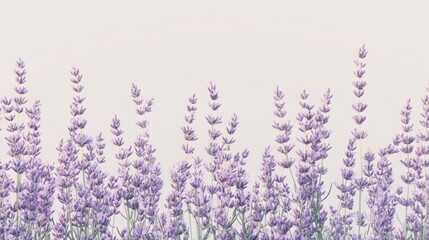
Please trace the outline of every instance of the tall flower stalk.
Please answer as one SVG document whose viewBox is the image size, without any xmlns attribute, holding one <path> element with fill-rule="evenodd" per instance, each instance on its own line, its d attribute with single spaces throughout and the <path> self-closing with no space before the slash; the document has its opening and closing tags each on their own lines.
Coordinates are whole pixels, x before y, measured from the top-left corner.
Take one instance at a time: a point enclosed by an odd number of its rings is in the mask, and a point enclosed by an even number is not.
<svg viewBox="0 0 429 240">
<path fill-rule="evenodd" d="M 357 155 L 359 162 L 359 177 L 355 178 L 354 185 L 358 192 L 358 206 L 357 219 L 358 231 L 357 235 L 358 239 L 361 239 L 361 228 L 365 226 L 365 216 L 362 210 L 362 200 L 363 192 L 368 183 L 363 173 L 364 169 L 363 149 L 362 142 L 367 136 L 367 132 L 362 129 L 362 126 L 366 119 L 366 117 L 363 113 L 368 105 L 362 102 L 362 98 L 364 94 L 364 89 L 367 84 L 365 80 L 362 79 L 366 71 L 365 69 L 366 63 L 363 62 L 363 59 L 367 57 L 367 52 L 364 44 L 359 50 L 358 54 L 358 58 L 355 62 L 357 69 L 354 73 L 357 78 L 357 80 L 353 82 L 354 88 L 354 94 L 357 98 L 357 103 L 352 105 L 355 112 L 355 114 L 352 118 L 357 126 L 352 132 L 353 136 L 357 141 Z"/>
<path fill-rule="evenodd" d="M 413 165 L 413 169 L 416 173 L 416 185 L 417 190 L 413 197 L 417 203 L 412 207 L 415 214 L 412 220 L 415 220 L 414 229 L 419 231 L 416 235 L 423 239 L 429 236 L 429 226 L 428 222 L 429 216 L 429 204 L 427 204 L 429 200 L 429 184 L 426 183 L 429 179 L 429 174 L 427 169 L 429 166 L 429 157 L 428 159 L 429 151 L 429 85 L 426 89 L 426 95 L 421 99 L 423 107 L 422 110 L 420 123 L 422 130 L 419 131 L 416 136 L 416 158 Z"/>
<path fill-rule="evenodd" d="M 328 152 L 331 148 L 325 141 L 331 133 L 324 127 L 328 120 L 325 114 L 329 111 L 327 106 L 320 108 L 326 112 L 320 111 L 314 111 L 314 106 L 308 102 L 308 92 L 302 91 L 300 105 L 303 112 L 298 113 L 297 119 L 299 124 L 299 129 L 302 135 L 297 140 L 302 144 L 302 148 L 296 151 L 298 156 L 299 162 L 297 168 L 297 180 L 298 186 L 293 201 L 298 205 L 294 212 L 294 218 L 296 226 L 295 234 L 295 238 L 299 239 L 314 238 L 312 237 L 322 238 L 323 227 L 327 217 L 327 213 L 323 208 L 322 202 L 327 195 L 323 188 L 323 182 L 320 177 L 328 171 L 322 164 L 322 160 L 327 158 Z M 327 93 L 328 99 L 332 98 Z M 325 100 L 325 104 L 329 102 Z"/>
<path fill-rule="evenodd" d="M 412 172 L 413 165 L 413 161 L 410 155 L 412 154 L 414 148 L 412 143 L 415 141 L 415 137 L 411 133 L 413 129 L 413 124 L 410 123 L 411 119 L 410 117 L 412 108 L 409 100 L 407 100 L 406 104 L 401 111 L 401 117 L 402 127 L 403 133 L 397 136 L 398 141 L 401 144 L 400 151 L 405 154 L 405 157 L 400 160 L 406 169 L 406 173 L 401 175 L 401 179 L 406 186 L 406 193 L 405 197 L 398 197 L 398 203 L 405 207 L 405 212 L 403 226 L 402 230 L 404 235 L 404 239 L 408 237 L 409 223 L 409 208 L 415 203 L 413 198 L 411 198 L 410 193 L 412 185 L 413 185 L 416 178 L 413 170 Z"/>
<path fill-rule="evenodd" d="M 101 166 L 105 162 L 104 151 L 105 145 L 101 134 L 93 138 L 85 133 L 87 121 L 84 117 L 86 109 L 83 105 L 85 98 L 81 94 L 84 87 L 81 82 L 83 77 L 79 70 L 75 68 L 71 70 L 72 78 L 72 87 L 75 93 L 70 109 L 72 117 L 69 128 L 69 137 L 65 140 L 61 140 L 57 149 L 59 153 L 58 160 L 59 164 L 56 168 L 57 186 L 59 193 L 56 197 L 62 205 L 59 220 L 55 223 L 54 234 L 55 239 L 82 238 L 101 239 L 112 238 L 112 234 L 108 230 L 110 219 L 114 212 L 110 199 L 111 193 L 107 183 L 107 174 L 101 170 Z"/>
<path fill-rule="evenodd" d="M 288 215 L 291 209 L 291 202 L 289 198 L 290 188 L 286 178 L 286 174 L 283 173 L 285 170 L 289 172 L 295 191 L 297 187 L 292 170 L 294 159 L 290 155 L 290 153 L 296 145 L 290 143 L 290 138 L 292 131 L 292 124 L 288 121 L 285 120 L 287 112 L 285 109 L 284 93 L 277 87 L 274 92 L 274 102 L 275 110 L 273 113 L 277 119 L 273 123 L 272 127 L 278 131 L 278 134 L 275 139 L 278 145 L 277 150 L 281 155 L 281 159 L 276 162 L 282 169 L 280 174 L 276 178 L 278 181 L 280 211 L 277 217 L 277 233 L 281 235 L 287 234 L 293 225 L 291 219 L 289 219 Z"/>
<path fill-rule="evenodd" d="M 195 113 L 197 109 L 196 105 L 197 99 L 195 95 L 194 95 L 188 99 L 189 103 L 187 106 L 187 111 L 189 115 L 185 115 L 185 121 L 187 125 L 182 127 L 182 130 L 186 143 L 181 146 L 185 154 L 185 159 L 176 164 L 173 170 L 171 171 L 172 191 L 167 198 L 167 207 L 170 212 L 167 233 L 167 237 L 178 239 L 183 235 L 186 240 L 190 236 L 192 240 L 191 213 L 192 209 L 190 202 L 194 199 L 187 199 L 185 194 L 186 192 L 186 187 L 190 174 L 190 169 L 192 165 L 189 160 L 189 158 L 193 158 L 195 148 L 190 144 L 198 139 L 192 126 L 195 119 Z M 189 219 L 189 227 L 188 229 L 185 223 L 183 205 L 185 202 L 187 203 Z M 201 239 L 201 231 L 200 220 L 199 217 L 196 221 L 197 235 L 197 239 Z"/>
<path fill-rule="evenodd" d="M 390 145 L 381 149 L 378 154 L 380 158 L 377 164 L 377 166 L 368 186 L 368 195 L 369 193 L 368 205 L 371 210 L 371 217 L 369 220 L 373 234 L 372 235 L 374 239 L 392 239 L 394 230 L 393 221 L 395 214 L 397 202 L 395 198 L 395 193 L 391 190 L 391 186 L 394 181 L 393 179 L 391 163 L 388 158 L 390 156 L 400 151 L 394 145 Z"/>
<path fill-rule="evenodd" d="M 16 173 L 15 185 L 12 185 L 12 191 L 15 192 L 15 203 L 11 209 L 15 215 L 15 220 L 13 229 L 10 233 L 18 239 L 21 239 L 23 233 L 21 217 L 21 211 L 25 207 L 22 203 L 22 194 L 25 190 L 25 185 L 22 178 L 28 168 L 28 158 L 26 155 L 26 142 L 23 136 L 25 128 L 23 121 L 23 114 L 27 100 L 25 95 L 28 91 L 24 84 L 26 83 L 26 75 L 25 64 L 20 58 L 16 63 L 17 67 L 15 71 L 16 76 L 15 80 L 18 85 L 14 88 L 16 95 L 13 99 L 14 106 L 13 107 L 15 113 L 14 116 L 14 122 L 10 121 L 7 130 L 10 134 L 6 139 L 9 146 L 9 155 L 12 159 L 10 163 L 11 169 Z"/>
</svg>

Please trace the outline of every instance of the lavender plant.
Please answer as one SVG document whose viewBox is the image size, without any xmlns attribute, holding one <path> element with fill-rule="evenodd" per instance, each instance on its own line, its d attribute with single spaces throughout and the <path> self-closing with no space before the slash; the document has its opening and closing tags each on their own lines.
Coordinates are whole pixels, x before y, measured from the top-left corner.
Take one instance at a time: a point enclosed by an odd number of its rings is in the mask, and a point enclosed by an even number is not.
<svg viewBox="0 0 429 240">
<path fill-rule="evenodd" d="M 416 203 L 412 205 L 413 214 L 410 218 L 411 225 L 410 227 L 414 237 L 415 238 L 425 239 L 429 235 L 427 221 L 429 214 L 429 208 L 428 201 L 429 197 L 427 179 L 428 181 L 427 168 L 429 165 L 427 158 L 429 151 L 428 143 L 429 139 L 429 97 L 427 93 L 422 99 L 423 110 L 421 114 L 421 120 L 419 121 L 422 128 L 416 135 L 416 145 L 415 153 L 416 157 L 413 161 L 413 171 L 415 174 L 416 179 L 414 184 L 416 190 L 413 194 L 413 199 Z M 425 92 L 429 92 L 429 87 L 427 87 Z"/>
<path fill-rule="evenodd" d="M 360 166 L 359 173 L 359 178 L 354 178 L 354 183 L 355 187 L 358 192 L 358 204 L 357 221 L 358 231 L 357 235 L 358 239 L 361 239 L 361 228 L 366 226 L 365 219 L 365 214 L 362 210 L 362 198 L 364 189 L 368 186 L 368 181 L 363 174 L 364 170 L 364 165 L 362 141 L 367 137 L 368 133 L 361 128 L 366 119 L 363 113 L 367 107 L 367 104 L 363 103 L 361 99 L 364 94 L 364 89 L 367 84 L 366 81 L 362 80 L 363 77 L 366 71 L 365 69 L 366 63 L 363 62 L 363 59 L 367 57 L 367 52 L 364 44 L 359 50 L 358 58 L 355 62 L 357 69 L 354 73 L 358 79 L 353 83 L 355 88 L 354 93 L 358 100 L 356 104 L 353 104 L 353 108 L 357 114 L 352 117 L 357 126 L 352 133 L 354 137 L 358 143 L 358 157 Z"/>
<path fill-rule="evenodd" d="M 174 168 L 171 172 L 171 183 L 172 191 L 167 198 L 167 207 L 170 211 L 167 232 L 167 237 L 175 239 L 179 239 L 184 234 L 184 239 L 188 239 L 190 233 L 192 240 L 191 217 L 191 213 L 189 213 L 189 229 L 186 225 L 184 215 L 184 206 L 185 202 L 190 211 L 191 209 L 191 201 L 196 205 L 198 204 L 194 203 L 199 199 L 186 198 L 186 188 L 187 182 L 190 177 L 190 169 L 192 165 L 190 163 L 189 157 L 193 157 L 195 148 L 190 144 L 198 139 L 194 130 L 191 125 L 192 125 L 195 119 L 195 113 L 198 108 L 194 105 L 197 103 L 197 99 L 194 94 L 189 100 L 189 105 L 187 105 L 187 112 L 190 114 L 185 116 L 185 120 L 187 125 L 182 127 L 182 130 L 186 143 L 182 145 L 182 149 L 186 155 L 185 159 L 176 164 Z M 199 195 L 196 191 L 194 194 Z M 201 234 L 199 230 L 197 234 Z M 199 225 L 197 221 L 197 228 Z"/>
<path fill-rule="evenodd" d="M 301 109 L 296 118 L 297 139 L 292 138 L 293 123 L 287 119 L 285 96 L 278 86 L 274 92 L 274 120 L 272 127 L 276 132 L 275 147 L 266 146 L 261 159 L 251 157 L 248 150 L 239 151 L 235 150 L 236 134 L 240 119 L 235 112 L 227 122 L 222 115 L 217 86 L 213 82 L 208 86 L 210 114 L 204 118 L 209 125 L 209 142 L 204 148 L 206 155 L 199 157 L 197 131 L 194 125 L 197 109 L 197 96 L 189 97 L 186 109 L 185 124 L 181 129 L 185 140 L 181 147 L 185 155 L 177 159 L 170 172 L 171 190 L 162 203 L 161 192 L 165 181 L 161 177 L 161 170 L 151 138 L 147 116 L 152 110 L 154 100 L 143 98 L 137 85 L 131 85 L 131 95 L 138 116 L 135 141 L 126 145 L 121 119 L 115 115 L 110 124 L 112 138 L 107 142 L 101 133 L 95 136 L 88 135 L 83 93 L 82 74 L 75 68 L 71 70 L 74 96 L 70 108 L 71 119 L 67 135 L 57 145 L 58 157 L 53 165 L 41 158 L 41 102 L 37 100 L 29 103 L 26 84 L 27 78 L 24 61 L 18 59 L 15 74 L 16 86 L 14 96 L 1 98 L 0 109 L 4 125 L 0 128 L 8 146 L 5 158 L 0 158 L 0 239 L 223 239 L 410 239 L 414 240 L 427 239 L 429 235 L 429 177 L 427 171 L 429 164 L 429 95 L 422 99 L 423 109 L 420 122 L 420 129 L 415 132 L 411 117 L 411 100 L 407 101 L 401 112 L 402 131 L 388 144 L 380 148 L 376 155 L 372 149 L 365 150 L 363 142 L 369 134 L 363 129 L 367 104 L 363 102 L 364 90 L 367 84 L 364 78 L 367 52 L 364 45 L 358 52 L 357 69 L 354 73 L 357 78 L 353 83 L 356 103 L 351 105 L 355 112 L 352 118 L 356 126 L 347 142 L 340 172 L 341 179 L 337 182 L 328 182 L 324 176 L 329 172 L 323 161 L 338 161 L 329 154 L 331 147 L 329 140 L 331 131 L 328 126 L 332 94 L 329 89 L 324 93 L 319 106 L 312 104 L 306 89 L 301 94 L 299 102 Z M 249 159 L 260 162 L 260 171 L 255 182 L 250 184 L 247 166 Z M 338 201 L 327 207 L 324 201 L 330 196 L 332 184 Z M 392 163 L 396 154 L 402 164 L 401 174 L 396 174 Z M 118 172 L 105 172 L 105 162 L 115 162 L 118 166 Z M 115 156 L 108 156 L 103 152 L 111 147 L 115 149 Z M 394 181 L 396 176 L 400 176 L 401 181 Z"/>
<path fill-rule="evenodd" d="M 408 233 L 410 229 L 409 224 L 409 216 L 412 218 L 408 211 L 413 204 L 415 204 L 414 200 L 410 196 L 411 187 L 416 179 L 414 171 L 412 171 L 413 164 L 413 160 L 409 154 L 412 154 L 414 149 L 413 144 L 415 138 L 412 134 L 413 126 L 410 122 L 411 118 L 410 117 L 412 108 L 409 100 L 407 100 L 406 104 L 401 113 L 401 117 L 402 127 L 403 133 L 397 136 L 397 143 L 402 145 L 400 151 L 405 154 L 404 158 L 400 160 L 406 169 L 406 173 L 401 175 L 401 179 L 406 186 L 406 194 L 404 197 L 400 196 L 402 192 L 402 188 L 397 190 L 397 200 L 400 205 L 405 207 L 405 213 L 404 218 L 403 227 L 398 234 L 404 238 L 407 238 L 409 234 Z"/>
<path fill-rule="evenodd" d="M 72 117 L 68 128 L 69 132 L 69 136 L 67 140 L 61 140 L 57 149 L 59 153 L 57 171 L 58 200 L 61 204 L 61 210 L 59 220 L 56 222 L 53 236 L 57 239 L 79 239 L 83 238 L 96 239 L 101 239 L 112 238 L 112 234 L 108 230 L 110 219 L 114 212 L 114 206 L 110 200 L 111 193 L 107 183 L 107 174 L 101 170 L 101 166 L 105 162 L 104 151 L 105 145 L 101 134 L 93 138 L 84 133 L 87 122 L 83 115 L 87 109 L 83 105 L 85 98 L 81 94 L 84 88 L 81 82 L 83 77 L 79 70 L 75 68 L 71 71 L 72 77 L 72 87 L 75 94 L 70 108 Z"/>
<path fill-rule="evenodd" d="M 24 62 L 20 58 L 17 62 L 17 67 L 15 71 L 16 79 L 15 96 L 11 98 L 3 98 L 1 108 L 6 115 L 4 118 L 8 123 L 6 130 L 9 132 L 5 139 L 8 145 L 9 149 L 7 153 L 9 157 L 8 161 L 0 163 L 0 172 L 1 176 L 0 185 L 0 217 L 1 221 L 0 236 L 3 239 L 43 239 L 49 236 L 52 228 L 52 213 L 53 197 L 55 185 L 51 173 L 52 165 L 41 160 L 39 156 L 41 151 L 40 142 L 40 131 L 39 133 L 41 114 L 40 105 L 40 101 L 35 101 L 33 105 L 27 107 L 27 99 L 26 94 L 28 91 L 25 85 L 27 80 L 25 66 Z M 13 179 L 13 174 L 15 177 L 15 182 Z M 11 170 L 12 174 L 7 172 Z"/>
</svg>

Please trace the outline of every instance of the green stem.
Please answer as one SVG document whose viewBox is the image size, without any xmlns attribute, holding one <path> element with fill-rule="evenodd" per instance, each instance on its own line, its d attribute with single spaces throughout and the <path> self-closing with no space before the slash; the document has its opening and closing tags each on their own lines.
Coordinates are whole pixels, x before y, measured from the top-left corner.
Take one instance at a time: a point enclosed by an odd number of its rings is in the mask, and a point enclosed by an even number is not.
<svg viewBox="0 0 429 240">
<path fill-rule="evenodd" d="M 408 204 L 405 209 L 405 219 L 404 226 L 405 236 L 406 238 L 408 234 L 408 230 L 407 226 L 408 222 L 407 218 L 408 214 Z M 411 184 L 407 183 L 407 190 L 406 201 L 410 200 L 409 199 L 410 185 Z M 408 164 L 407 171 L 407 177 L 408 177 L 410 173 L 410 168 Z M 406 160 L 409 164 L 410 159 L 409 158 L 409 153 L 407 153 L 407 157 Z"/>
<path fill-rule="evenodd" d="M 131 236 L 130 235 L 131 230 L 130 221 L 130 214 L 129 207 L 127 206 L 129 203 L 127 199 L 125 209 L 126 210 L 127 226 L 127 237 Z"/>
<path fill-rule="evenodd" d="M 363 161 L 362 144 L 362 140 L 360 139 L 358 139 L 359 147 L 360 169 L 360 177 L 362 180 L 363 176 Z M 358 219 L 359 219 L 362 213 L 362 193 L 363 189 L 359 189 L 359 204 L 358 215 Z M 361 227 L 359 223 L 358 228 L 358 239 L 360 240 L 361 238 Z M 361 125 L 359 125 L 359 132 L 361 132 Z M 359 99 L 358 104 L 360 104 L 360 100 Z"/>
</svg>

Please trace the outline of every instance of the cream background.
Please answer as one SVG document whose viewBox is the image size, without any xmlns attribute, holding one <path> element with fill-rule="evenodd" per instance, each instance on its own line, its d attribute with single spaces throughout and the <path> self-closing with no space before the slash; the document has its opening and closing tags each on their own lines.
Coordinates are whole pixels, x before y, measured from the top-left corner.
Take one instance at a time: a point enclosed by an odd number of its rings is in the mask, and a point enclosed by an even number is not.
<svg viewBox="0 0 429 240">
<path fill-rule="evenodd" d="M 364 148 L 373 147 L 374 151 L 390 142 L 393 136 L 401 130 L 399 112 L 407 98 L 411 98 L 414 109 L 412 116 L 415 124 L 421 108 L 420 98 L 424 95 L 429 75 L 429 24 L 428 4 L 420 3 L 399 4 L 393 1 L 326 1 L 313 2 L 275 1 L 264 2 L 248 1 L 130 1 L 120 3 L 115 1 L 78 1 L 73 3 L 56 1 L 30 1 L 23 3 L 7 1 L 0 3 L 0 97 L 13 93 L 14 79 L 14 62 L 20 57 L 27 63 L 29 100 L 42 100 L 42 158 L 53 163 L 57 155 L 55 148 L 62 137 L 66 137 L 72 93 L 69 72 L 72 66 L 79 67 L 84 76 L 88 126 L 88 133 L 95 134 L 102 131 L 107 141 L 111 139 L 109 125 L 112 117 L 117 113 L 122 121 L 127 143 L 131 144 L 136 134 L 134 107 L 130 95 L 131 82 L 142 88 L 143 96 L 156 99 L 153 111 L 149 116 L 152 140 L 157 150 L 156 155 L 162 166 L 165 185 L 163 200 L 169 190 L 169 169 L 184 156 L 180 148 L 183 142 L 180 128 L 184 123 L 183 118 L 188 97 L 195 93 L 199 97 L 196 129 L 200 140 L 197 145 L 201 151 L 206 144 L 208 126 L 204 119 L 208 109 L 208 94 L 206 89 L 210 81 L 216 82 L 220 93 L 221 110 L 225 124 L 234 111 L 240 119 L 234 150 L 240 150 L 247 146 L 251 153 L 248 165 L 251 184 L 259 173 L 262 152 L 267 145 L 274 144 L 275 131 L 271 127 L 273 117 L 272 94 L 277 84 L 285 92 L 289 119 L 294 123 L 298 108 L 298 95 L 306 88 L 313 103 L 317 103 L 325 90 L 330 87 L 334 95 L 329 126 L 332 130 L 330 158 L 325 162 L 329 169 L 328 182 L 337 179 L 347 141 L 353 128 L 351 104 L 355 102 L 352 92 L 353 70 L 358 48 L 365 42 L 368 50 L 366 79 L 368 83 L 364 100 L 368 105 L 365 127 L 370 132 Z M 117 165 L 112 151 L 108 149 L 106 170 L 113 172 Z M 2 161 L 6 159 L 6 147 L 3 140 L 0 145 Z M 397 160 L 394 164 L 397 180 L 402 167 Z"/>
</svg>

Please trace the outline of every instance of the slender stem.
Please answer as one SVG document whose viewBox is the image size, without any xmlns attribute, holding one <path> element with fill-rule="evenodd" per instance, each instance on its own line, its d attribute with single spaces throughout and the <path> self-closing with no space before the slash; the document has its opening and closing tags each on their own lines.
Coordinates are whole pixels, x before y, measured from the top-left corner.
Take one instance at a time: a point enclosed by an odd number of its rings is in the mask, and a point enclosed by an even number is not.
<svg viewBox="0 0 429 240">
<path fill-rule="evenodd" d="M 191 207 L 188 203 L 188 210 L 189 226 L 189 232 L 191 239 L 192 240 L 193 240 L 192 233 L 192 220 L 191 215 L 192 217 L 191 208 Z"/>
<path fill-rule="evenodd" d="M 113 233 L 111 233 L 113 237 L 114 231 L 114 226 L 116 214 L 113 215 L 112 225 L 111 232 Z"/>
<path fill-rule="evenodd" d="M 360 168 L 360 177 L 362 180 L 363 176 L 363 161 L 362 144 L 362 138 L 358 139 L 359 149 Z M 358 216 L 358 220 L 361 216 L 362 212 L 362 193 L 363 189 L 360 188 L 359 191 L 359 199 Z M 361 238 L 361 226 L 362 225 L 358 224 L 358 239 L 360 240 Z M 360 123 L 358 126 L 359 128 L 359 132 L 362 132 Z M 360 104 L 360 100 L 359 99 L 358 104 Z"/>
<path fill-rule="evenodd" d="M 126 199 L 125 211 L 126 210 L 127 226 L 127 235 L 129 238 L 131 230 L 130 221 L 130 214 L 129 207 L 127 206 L 129 203 L 128 199 L 127 201 Z"/>
<path fill-rule="evenodd" d="M 405 237 L 407 237 L 408 233 L 408 226 L 407 228 L 408 222 L 408 218 L 407 220 L 408 212 L 408 205 L 410 189 L 410 185 L 411 184 L 407 183 L 407 193 L 406 198 L 407 204 L 405 208 L 405 220 L 404 225 Z M 407 169 L 407 177 L 408 177 L 410 173 L 410 169 L 409 164 L 408 164 Z M 409 153 L 407 153 L 407 159 L 406 157 L 407 164 L 410 160 L 409 157 Z"/>
<path fill-rule="evenodd" d="M 20 222 L 20 212 L 19 194 L 21 186 L 21 174 L 19 173 L 17 173 L 17 182 L 16 187 L 17 185 L 16 194 L 16 200 L 17 210 L 16 219 L 17 227 L 19 230 Z M 18 160 L 19 162 L 19 157 Z"/>
<path fill-rule="evenodd" d="M 21 190 L 21 174 L 19 173 L 17 173 L 16 180 L 17 180 L 16 187 L 16 204 L 17 208 L 16 219 L 17 228 L 19 229 L 20 225 L 20 212 L 19 193 Z M 19 155 L 17 156 L 15 155 L 16 160 L 20 165 L 22 164 L 21 162 L 22 160 Z M 20 121 L 20 113 L 18 113 L 17 116 L 17 124 L 19 127 Z M 18 134 L 20 135 L 21 130 L 20 129 Z M 17 238 L 20 239 L 20 238 L 21 237 Z"/>
</svg>

